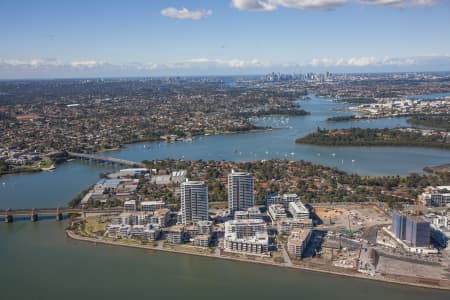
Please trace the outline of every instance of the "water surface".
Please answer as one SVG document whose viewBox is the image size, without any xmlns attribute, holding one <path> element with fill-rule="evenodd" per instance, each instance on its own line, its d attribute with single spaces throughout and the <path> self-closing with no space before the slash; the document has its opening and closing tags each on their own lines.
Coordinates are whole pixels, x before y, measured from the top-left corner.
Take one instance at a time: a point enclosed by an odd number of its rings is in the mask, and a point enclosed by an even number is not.
<svg viewBox="0 0 450 300">
<path fill-rule="evenodd" d="M 0 256 L 2 260 L 2 271 L 0 275 L 2 299 L 132 299 L 287 299 L 348 300 L 352 299 L 379 300 L 417 300 L 426 299 L 440 300 L 448 299 L 449 293 L 427 289 L 407 287 L 304 271 L 287 269 L 184 255 L 172 254 L 89 244 L 71 240 L 65 237 L 63 230 L 65 225 L 54 221 L 44 221 L 36 223 L 25 222 L 10 224 L 0 224 Z"/>
</svg>

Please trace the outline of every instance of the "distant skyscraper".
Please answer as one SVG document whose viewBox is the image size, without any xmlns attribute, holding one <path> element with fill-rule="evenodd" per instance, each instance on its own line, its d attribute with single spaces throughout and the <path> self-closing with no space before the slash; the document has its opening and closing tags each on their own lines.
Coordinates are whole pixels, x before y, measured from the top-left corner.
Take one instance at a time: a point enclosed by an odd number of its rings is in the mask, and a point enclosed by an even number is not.
<svg viewBox="0 0 450 300">
<path fill-rule="evenodd" d="M 231 214 L 234 214 L 235 211 L 242 210 L 246 210 L 250 207 L 254 206 L 254 194 L 253 196 L 254 184 L 253 177 L 251 174 L 242 172 L 236 172 L 232 171 L 228 176 L 228 206 Z"/>
<path fill-rule="evenodd" d="M 207 185 L 203 182 L 199 181 L 186 181 L 181 184 L 181 202 L 182 224 L 189 224 L 204 220 L 208 220 L 208 189 Z"/>
</svg>

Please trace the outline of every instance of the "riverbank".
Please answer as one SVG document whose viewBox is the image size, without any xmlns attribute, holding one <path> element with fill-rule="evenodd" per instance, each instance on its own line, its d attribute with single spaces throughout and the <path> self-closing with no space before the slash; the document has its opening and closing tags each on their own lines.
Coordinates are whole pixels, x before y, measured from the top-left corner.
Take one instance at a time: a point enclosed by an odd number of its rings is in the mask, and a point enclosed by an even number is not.
<svg viewBox="0 0 450 300">
<path fill-rule="evenodd" d="M 429 167 L 427 168 L 433 172 L 450 172 L 450 164 L 446 164 L 442 165 Z"/>
<path fill-rule="evenodd" d="M 284 263 L 280 264 L 264 261 L 244 259 L 235 257 L 225 256 L 218 254 L 197 253 L 150 246 L 125 243 L 122 243 L 118 241 L 107 241 L 94 238 L 84 237 L 77 234 L 70 230 L 66 230 L 66 236 L 74 240 L 111 246 L 115 246 L 133 248 L 148 250 L 159 251 L 171 253 L 206 257 L 210 258 L 227 260 L 239 262 L 260 264 L 270 266 L 293 269 L 324 273 L 330 275 L 350 277 L 381 282 L 386 283 L 404 285 L 425 288 L 450 291 L 450 285 L 439 286 L 413 282 L 408 282 L 384 278 L 377 278 L 369 277 L 359 273 L 343 273 L 322 269 L 296 265 L 288 265 Z"/>
<path fill-rule="evenodd" d="M 413 128 L 423 128 L 439 130 L 448 131 L 450 130 L 450 123 L 448 115 L 429 115 L 413 114 L 391 115 L 393 116 L 385 115 L 356 115 L 352 114 L 352 115 L 335 116 L 327 118 L 326 121 L 332 123 L 336 123 L 354 121 L 368 121 L 376 119 L 384 119 L 406 117 L 406 122 Z M 348 109 L 343 108 L 341 109 L 337 109 L 337 111 L 348 111 Z"/>
<path fill-rule="evenodd" d="M 44 168 L 39 166 L 35 167 L 30 167 L 16 168 L 12 170 L 4 171 L 0 171 L 0 177 L 8 175 L 16 175 L 34 173 L 49 171 L 55 170 L 57 165 L 60 165 L 69 162 L 73 160 L 71 157 L 59 160 L 57 163 L 52 163 L 48 168 Z M 281 130 L 281 128 L 262 127 L 253 129 L 241 131 L 228 131 L 216 133 L 209 134 L 193 135 L 191 139 L 216 135 L 236 135 L 257 133 L 277 130 Z M 122 144 L 120 146 L 108 149 L 105 148 L 98 151 L 93 151 L 92 154 L 101 154 L 120 151 L 129 147 L 141 144 L 152 143 L 164 142 L 164 140 L 158 139 L 145 139 Z M 177 140 L 172 142 L 166 141 L 168 143 L 184 143 L 189 142 L 184 140 Z M 64 153 L 63 151 L 58 153 Z"/>
<path fill-rule="evenodd" d="M 9 175 L 28 174 L 40 172 L 42 172 L 44 171 L 40 168 L 19 168 L 21 169 L 16 169 L 0 172 L 0 177 L 8 175 Z"/>
<path fill-rule="evenodd" d="M 433 129 L 441 130 L 450 131 L 450 117 L 447 115 L 418 115 L 412 117 L 408 119 L 407 120 L 408 123 L 414 126 L 422 126 Z"/>
</svg>

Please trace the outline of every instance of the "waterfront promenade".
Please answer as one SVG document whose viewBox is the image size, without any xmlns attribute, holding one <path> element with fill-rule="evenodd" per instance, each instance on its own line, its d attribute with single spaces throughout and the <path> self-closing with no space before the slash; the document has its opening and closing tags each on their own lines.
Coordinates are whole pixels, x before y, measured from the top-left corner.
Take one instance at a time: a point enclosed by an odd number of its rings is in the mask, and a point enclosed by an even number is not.
<svg viewBox="0 0 450 300">
<path fill-rule="evenodd" d="M 265 261 L 247 259 L 222 255 L 219 251 L 215 251 L 212 254 L 192 252 L 180 250 L 169 249 L 161 247 L 160 245 L 156 246 L 133 244 L 117 241 L 107 241 L 105 240 L 81 236 L 70 230 L 66 230 L 66 233 L 69 238 L 80 241 L 111 246 L 128 247 L 147 250 L 160 251 L 171 253 L 201 256 L 211 258 L 228 260 L 240 262 L 261 264 L 270 266 L 286 268 L 302 270 L 325 273 L 332 275 L 350 277 L 367 280 L 371 280 L 388 283 L 404 285 L 450 291 L 450 282 L 447 280 L 441 280 L 438 285 L 425 284 L 420 282 L 422 278 L 415 278 L 418 280 L 414 281 L 399 280 L 395 277 L 385 278 L 387 277 L 370 277 L 370 276 L 355 272 L 339 272 L 318 267 L 311 267 L 302 265 L 298 265 L 290 263 L 276 263 Z M 402 279 L 406 279 L 404 276 Z"/>
</svg>

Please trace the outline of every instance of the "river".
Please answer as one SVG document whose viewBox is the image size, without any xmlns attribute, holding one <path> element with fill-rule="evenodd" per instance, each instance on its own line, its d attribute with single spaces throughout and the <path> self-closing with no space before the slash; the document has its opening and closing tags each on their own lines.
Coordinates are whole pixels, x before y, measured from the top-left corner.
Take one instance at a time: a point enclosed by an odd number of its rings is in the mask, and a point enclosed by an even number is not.
<svg viewBox="0 0 450 300">
<path fill-rule="evenodd" d="M 178 299 L 182 298 L 213 299 L 266 299 L 296 297 L 304 297 L 318 299 L 409 299 L 448 299 L 449 293 L 294 270 L 205 258 L 87 244 L 67 239 L 63 232 L 65 224 L 47 220 L 34 223 L 24 221 L 11 224 L 0 224 L 0 255 L 2 266 L 0 277 L 2 299 L 125 299 L 135 297 Z M 146 143 L 131 145 L 119 151 L 103 154 L 138 161 L 146 159 L 174 158 L 214 160 L 250 160 L 274 158 L 302 159 L 361 174 L 380 175 L 406 174 L 410 172 L 420 172 L 424 166 L 444 164 L 450 162 L 450 151 L 416 148 L 376 147 L 342 147 L 336 148 L 296 145 L 294 139 L 313 131 L 317 127 L 336 128 L 353 127 L 385 127 L 406 126 L 405 119 L 383 119 L 335 123 L 327 123 L 325 118 L 349 113 L 333 110 L 344 106 L 321 97 L 299 102 L 305 110 L 312 112 L 310 116 L 294 117 L 269 117 L 256 119 L 257 124 L 276 127 L 281 129 L 256 133 L 202 137 L 197 138 L 191 143 Z M 98 179 L 98 173 L 111 171 L 111 167 L 77 162 L 71 162 L 59 166 L 52 172 L 5 176 L 0 178 L 0 208 L 20 208 L 65 206 L 69 200 Z"/>
<path fill-rule="evenodd" d="M 68 239 L 64 234 L 64 224 L 53 221 L 44 221 L 36 223 L 22 222 L 11 224 L 0 224 L 0 255 L 3 267 L 0 275 L 1 299 L 111 299 L 219 299 L 294 299 L 378 300 L 382 299 L 409 300 L 429 299 L 438 300 L 448 299 L 448 292 L 401 286 L 298 270 L 291 270 L 247 263 L 225 261 L 208 258 L 124 248 L 89 244 Z"/>
<path fill-rule="evenodd" d="M 315 98 L 299 102 L 302 108 L 309 111 L 311 115 L 295 117 L 269 117 L 253 119 L 257 125 L 279 128 L 278 130 L 241 134 L 210 136 L 197 138 L 191 143 L 146 143 L 130 146 L 113 153 L 109 152 L 104 155 L 139 161 L 146 159 L 162 159 L 167 158 L 217 160 L 245 161 L 276 158 L 284 158 L 296 160 L 304 160 L 324 165 L 336 167 L 347 172 L 365 175 L 404 175 L 414 172 L 422 172 L 423 167 L 448 163 L 450 159 L 450 152 L 446 150 L 425 148 L 399 147 L 327 147 L 295 144 L 295 139 L 314 131 L 319 127 L 324 128 L 347 128 L 351 127 L 378 128 L 408 126 L 405 118 L 393 118 L 339 122 L 326 122 L 327 117 L 350 114 L 346 112 L 334 110 L 345 107 L 345 105 L 333 102 L 325 98 Z"/>
<path fill-rule="evenodd" d="M 109 152 L 102 154 L 135 161 L 170 158 L 187 159 L 221 160 L 245 161 L 276 158 L 281 158 L 310 161 L 319 164 L 336 167 L 347 172 L 363 175 L 403 175 L 413 172 L 422 172 L 423 167 L 450 163 L 450 151 L 439 149 L 407 147 L 327 147 L 295 144 L 295 139 L 314 131 L 317 127 L 328 128 L 345 128 L 354 127 L 377 128 L 407 126 L 405 118 L 393 118 L 331 123 L 326 121 L 327 117 L 350 114 L 346 111 L 335 111 L 346 106 L 324 98 L 313 97 L 309 100 L 298 101 L 302 108 L 311 112 L 311 115 L 295 117 L 276 117 L 254 118 L 255 123 L 262 126 L 274 126 L 277 130 L 252 133 L 196 137 L 193 142 L 167 143 L 163 142 L 135 144 L 114 152 Z M 80 191 L 96 181 L 99 173 L 110 171 L 110 167 L 78 162 L 72 162 L 58 166 L 56 171 L 6 176 L 0 178 L 0 208 L 47 207 L 63 206 Z"/>
</svg>

